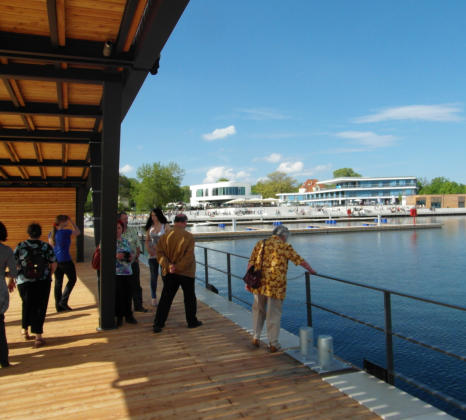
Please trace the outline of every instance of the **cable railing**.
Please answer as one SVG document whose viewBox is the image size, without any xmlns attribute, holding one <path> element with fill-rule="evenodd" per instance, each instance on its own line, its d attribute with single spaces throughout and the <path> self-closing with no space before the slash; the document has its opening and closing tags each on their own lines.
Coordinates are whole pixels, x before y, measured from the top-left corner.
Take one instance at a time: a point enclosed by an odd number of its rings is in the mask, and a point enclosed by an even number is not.
<svg viewBox="0 0 466 420">
<path fill-rule="evenodd" d="M 393 330 L 392 319 L 392 296 L 397 296 L 408 299 L 458 311 L 466 312 L 466 307 L 450 304 L 405 293 L 360 283 L 318 273 L 314 276 L 334 282 L 345 284 L 350 286 L 374 291 L 383 295 L 384 317 L 384 325 L 380 326 L 337 311 L 312 301 L 311 276 L 309 271 L 294 277 L 288 278 L 288 282 L 304 277 L 305 287 L 305 297 L 306 321 L 308 326 L 313 327 L 313 307 L 328 313 L 365 326 L 384 334 L 385 342 L 385 369 L 376 365 L 376 371 L 382 371 L 382 375 L 378 377 L 393 385 L 396 378 L 415 388 L 424 392 L 454 408 L 459 409 L 466 417 L 466 404 L 459 400 L 405 375 L 395 371 L 394 362 L 394 349 L 393 338 L 395 337 L 404 341 L 449 357 L 462 362 L 466 362 L 466 356 L 457 354 L 453 352 L 402 334 Z M 205 287 L 209 287 L 209 269 L 226 275 L 227 289 L 227 297 L 229 301 L 236 300 L 246 305 L 251 306 L 250 302 L 233 293 L 232 279 L 242 280 L 242 276 L 232 273 L 231 257 L 249 260 L 246 256 L 198 245 L 195 246 L 203 253 L 203 261 L 197 260 L 197 264 L 203 266 L 204 278 L 197 278 L 197 280 L 203 282 Z M 225 255 L 226 270 L 209 264 L 209 251 Z"/>
</svg>

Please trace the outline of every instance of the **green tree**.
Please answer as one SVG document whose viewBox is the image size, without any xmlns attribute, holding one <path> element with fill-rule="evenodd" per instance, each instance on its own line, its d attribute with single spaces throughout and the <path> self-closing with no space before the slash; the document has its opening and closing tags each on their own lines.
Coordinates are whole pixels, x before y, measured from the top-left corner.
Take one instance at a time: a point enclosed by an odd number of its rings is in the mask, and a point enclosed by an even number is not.
<svg viewBox="0 0 466 420">
<path fill-rule="evenodd" d="M 191 195 L 191 191 L 189 186 L 183 186 L 181 187 L 183 195 L 181 202 L 182 201 L 185 203 L 189 203 L 190 201 Z"/>
<path fill-rule="evenodd" d="M 298 181 L 282 172 L 276 171 L 267 175 L 267 179 L 263 181 L 259 181 L 257 184 L 253 185 L 251 191 L 255 194 L 261 194 L 265 198 L 277 198 L 275 194 L 279 193 L 298 192 Z"/>
<path fill-rule="evenodd" d="M 135 199 L 137 210 L 146 210 L 158 206 L 163 206 L 170 202 L 182 201 L 183 197 L 183 190 L 180 185 L 185 172 L 176 163 L 171 162 L 166 165 L 157 162 L 152 164 L 145 164 L 137 169 L 137 175 L 140 180 L 136 190 Z"/>
<path fill-rule="evenodd" d="M 436 177 L 429 182 L 422 180 L 421 183 L 421 187 L 418 191 L 418 194 L 459 194 L 466 193 L 466 185 L 455 182 L 448 179 L 444 177 Z M 418 182 L 418 188 L 419 186 L 419 180 Z"/>
<path fill-rule="evenodd" d="M 215 182 L 228 182 L 229 180 L 228 178 L 222 177 L 220 178 Z"/>
<path fill-rule="evenodd" d="M 339 169 L 338 169 L 333 172 L 333 176 L 334 178 L 345 177 L 362 177 L 362 175 L 358 173 L 357 173 L 351 168 L 341 168 Z"/>
<path fill-rule="evenodd" d="M 138 180 L 133 178 L 129 178 L 124 175 L 120 174 L 119 177 L 119 210 L 129 210 L 135 207 L 135 196 L 138 184 Z"/>
</svg>

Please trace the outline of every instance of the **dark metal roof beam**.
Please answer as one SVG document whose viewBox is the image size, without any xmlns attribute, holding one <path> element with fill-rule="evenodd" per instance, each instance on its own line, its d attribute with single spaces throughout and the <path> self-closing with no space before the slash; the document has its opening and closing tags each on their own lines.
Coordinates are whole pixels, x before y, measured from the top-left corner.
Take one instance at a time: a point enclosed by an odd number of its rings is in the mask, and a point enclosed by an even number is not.
<svg viewBox="0 0 466 420">
<path fill-rule="evenodd" d="M 132 67 L 133 63 L 131 55 L 127 53 L 123 53 L 116 57 L 104 57 L 102 53 L 104 45 L 104 42 L 99 42 L 73 39 L 67 38 L 66 43 L 66 47 L 52 47 L 49 36 L 42 36 L 21 34 L 5 32 L 0 32 L 0 56 L 11 59 L 25 59 L 34 61 L 51 63 L 62 62 L 73 64 L 89 64 L 120 68 L 118 67 L 128 68 Z"/>
<path fill-rule="evenodd" d="M 10 141 L 22 141 L 20 140 L 28 141 L 35 140 L 40 141 L 47 140 L 51 140 L 60 142 L 65 141 L 75 142 L 79 140 L 84 140 L 84 144 L 90 141 L 101 141 L 101 134 L 88 131 L 72 131 L 66 132 L 50 130 L 36 130 L 32 131 L 13 129 L 0 129 L 0 138 L 6 138 Z"/>
<path fill-rule="evenodd" d="M 7 141 L 13 143 L 33 143 L 56 144 L 89 144 L 89 140 L 85 140 L 79 139 L 75 140 L 71 139 L 39 139 L 7 138 L 0 138 L 0 142 L 3 141 Z"/>
<path fill-rule="evenodd" d="M 21 159 L 16 162 L 14 162 L 8 159 L 0 159 L 0 165 L 5 167 L 12 166 L 16 167 L 20 166 L 25 167 L 61 167 L 65 166 L 70 167 L 89 167 L 90 163 L 85 160 L 69 160 L 65 162 L 61 159 L 45 159 L 40 162 L 35 159 Z"/>
<path fill-rule="evenodd" d="M 87 105 L 71 105 L 66 109 L 60 110 L 56 103 L 42 103 L 38 102 L 36 103 L 30 102 L 24 107 L 16 107 L 7 101 L 0 101 L 0 114 L 12 114 L 35 115 L 60 116 L 60 115 L 72 117 L 89 118 L 95 118 L 101 115 L 100 107 Z"/>
<path fill-rule="evenodd" d="M 189 2 L 189 0 L 171 0 L 160 2 L 152 1 L 144 17 L 144 21 L 142 25 L 136 42 L 134 56 L 134 70 L 130 72 L 124 86 L 122 100 L 122 110 L 121 119 L 123 120 L 132 104 L 146 77 L 148 72 L 157 64 L 161 51 Z"/>
<path fill-rule="evenodd" d="M 47 0 L 47 9 L 49 24 L 50 34 L 50 38 L 52 45 L 52 46 L 56 47 L 59 45 L 58 38 L 57 16 L 56 5 L 56 0 Z"/>
<path fill-rule="evenodd" d="M 31 185 L 47 187 L 60 187 L 65 186 L 69 187 L 86 185 L 87 180 L 82 178 L 74 177 L 69 177 L 65 180 L 60 177 L 49 177 L 45 180 L 40 177 L 31 177 L 28 179 L 24 179 L 20 177 L 10 177 L 7 179 L 0 179 L 0 185 L 6 186 L 5 185 L 21 187 L 26 187 Z"/>
<path fill-rule="evenodd" d="M 0 76 L 17 80 L 38 80 L 76 83 L 85 84 L 103 84 L 104 81 L 121 81 L 124 73 L 115 71 L 111 72 L 91 69 L 77 69 L 73 68 L 63 69 L 57 68 L 51 65 L 6 64 L 8 65 L 0 65 Z"/>
</svg>

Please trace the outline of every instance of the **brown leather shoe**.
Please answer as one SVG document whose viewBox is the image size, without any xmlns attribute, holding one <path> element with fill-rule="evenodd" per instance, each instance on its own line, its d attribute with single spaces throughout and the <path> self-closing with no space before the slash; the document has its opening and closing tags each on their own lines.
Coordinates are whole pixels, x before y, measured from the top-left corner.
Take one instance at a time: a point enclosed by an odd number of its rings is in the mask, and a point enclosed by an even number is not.
<svg viewBox="0 0 466 420">
<path fill-rule="evenodd" d="M 269 344 L 268 349 L 270 353 L 275 353 L 275 352 L 279 351 L 280 348 L 277 346 L 270 345 Z"/>
<path fill-rule="evenodd" d="M 259 348 L 260 346 L 260 340 L 256 338 L 253 338 L 252 343 L 253 346 Z"/>
</svg>

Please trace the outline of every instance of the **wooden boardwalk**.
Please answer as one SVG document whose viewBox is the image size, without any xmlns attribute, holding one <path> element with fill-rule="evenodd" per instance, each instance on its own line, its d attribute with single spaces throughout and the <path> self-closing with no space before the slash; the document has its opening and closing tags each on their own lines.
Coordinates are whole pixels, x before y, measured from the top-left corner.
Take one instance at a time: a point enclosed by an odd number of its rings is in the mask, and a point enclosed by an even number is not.
<svg viewBox="0 0 466 420">
<path fill-rule="evenodd" d="M 47 346 L 35 350 L 30 342 L 23 341 L 20 335 L 20 300 L 16 290 L 11 297 L 10 308 L 6 314 L 7 334 L 9 342 L 11 368 L 0 369 L 0 419 L 123 419 L 225 419 L 248 418 L 273 419 L 338 419 L 345 418 L 364 419 L 379 418 L 370 411 L 325 382 L 316 374 L 281 353 L 269 354 L 264 348 L 256 349 L 251 346 L 249 334 L 202 303 L 198 303 L 198 317 L 205 323 L 202 327 L 192 330 L 186 328 L 181 290 L 177 296 L 166 326 L 161 334 L 153 334 L 151 329 L 154 313 L 135 313 L 139 325 L 125 325 L 117 330 L 97 332 L 98 314 L 96 303 L 96 274 L 87 263 L 76 264 L 79 278 L 70 300 L 73 312 L 55 313 L 52 291 L 44 331 Z M 141 282 L 144 287 L 144 297 L 149 298 L 149 274 L 147 269 L 141 264 Z"/>
</svg>

